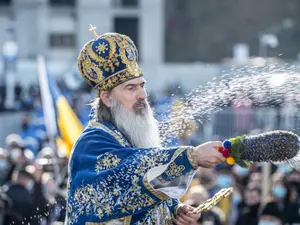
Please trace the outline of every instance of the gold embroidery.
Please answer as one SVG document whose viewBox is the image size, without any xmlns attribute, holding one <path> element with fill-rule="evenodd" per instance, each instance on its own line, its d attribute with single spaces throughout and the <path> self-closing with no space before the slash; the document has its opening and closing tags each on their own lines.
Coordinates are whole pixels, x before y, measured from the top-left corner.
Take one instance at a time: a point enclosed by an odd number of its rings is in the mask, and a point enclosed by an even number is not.
<svg viewBox="0 0 300 225">
<path fill-rule="evenodd" d="M 162 223 L 163 221 L 162 225 L 171 225 L 173 224 L 172 217 L 171 213 L 170 213 L 169 209 L 165 204 L 161 204 L 160 207 L 160 212 L 162 219 Z"/>
<path fill-rule="evenodd" d="M 82 52 L 86 53 L 86 56 L 89 57 L 97 63 L 100 65 L 98 66 L 102 66 L 102 64 L 106 61 L 105 58 L 104 58 L 101 56 L 95 53 L 92 46 L 93 43 L 88 43 L 90 44 L 86 45 L 85 50 Z"/>
<path fill-rule="evenodd" d="M 131 220 L 132 216 L 127 216 L 129 217 L 119 218 L 121 219 L 116 219 L 104 222 L 86 222 L 85 225 L 130 225 Z"/>
<path fill-rule="evenodd" d="M 162 192 L 155 189 L 150 185 L 147 179 L 147 176 L 144 176 L 143 183 L 146 189 L 148 189 L 151 193 L 157 197 L 162 200 L 166 200 L 168 197 L 167 195 Z"/>
<path fill-rule="evenodd" d="M 179 147 L 174 153 L 172 157 L 171 161 L 174 161 L 176 157 L 177 158 L 183 151 L 185 151 L 188 147 L 181 146 L 183 147 Z"/>
<path fill-rule="evenodd" d="M 109 38 L 104 38 L 109 44 L 110 49 L 109 54 L 109 58 L 118 57 L 118 54 L 116 54 L 116 42 L 112 41 L 114 40 L 112 39 L 108 37 Z M 101 37 L 103 37 L 102 35 Z M 119 66 L 118 64 L 117 66 Z"/>
<path fill-rule="evenodd" d="M 129 143 L 124 141 L 122 137 L 121 136 L 117 134 L 109 128 L 106 126 L 100 123 L 94 121 L 90 121 L 89 124 L 90 125 L 96 127 L 101 128 L 107 132 L 115 138 L 119 143 L 121 145 L 124 147 L 127 145 L 125 144 L 129 145 Z"/>
<path fill-rule="evenodd" d="M 169 166 L 166 172 L 166 175 L 171 179 L 173 179 L 182 175 L 182 173 L 185 169 L 186 168 L 182 165 L 178 165 L 174 162 L 172 162 Z"/>
<path fill-rule="evenodd" d="M 168 206 L 167 206 L 166 202 L 163 202 L 158 205 L 155 205 L 154 207 L 150 209 L 145 212 L 145 216 L 140 220 L 135 223 L 136 224 L 149 224 L 154 225 L 152 224 L 167 225 L 172 225 L 172 215 L 170 211 Z"/>
<path fill-rule="evenodd" d="M 108 50 L 108 48 L 107 44 L 103 43 L 99 44 L 98 44 L 96 48 L 97 49 L 96 52 L 101 54 Z"/>
<path fill-rule="evenodd" d="M 91 80 L 96 83 L 99 83 L 103 78 L 103 73 L 98 67 L 98 66 L 91 62 L 88 58 L 89 57 L 84 57 L 82 63 L 82 69 L 84 73 L 84 77 L 85 76 L 90 80 Z"/>
<path fill-rule="evenodd" d="M 69 224 L 76 223 L 80 215 L 96 215 L 100 220 L 106 216 L 110 216 L 116 209 L 123 213 L 133 213 L 146 207 L 153 206 L 157 201 L 152 196 L 142 191 L 144 187 L 154 195 L 162 200 L 168 199 L 167 195 L 151 187 L 146 177 L 146 173 L 152 168 L 166 164 L 172 153 L 171 162 L 183 152 L 187 147 L 178 148 L 173 154 L 169 149 L 162 150 L 158 148 L 149 149 L 149 151 L 138 154 L 136 154 L 131 163 L 126 164 L 125 166 L 119 167 L 115 170 L 111 170 L 109 174 L 103 179 L 99 180 L 95 183 L 82 185 L 75 190 L 73 195 L 69 197 L 68 212 Z M 103 162 L 98 168 L 99 173 L 101 168 L 112 168 L 121 162 L 119 158 L 116 155 L 107 153 L 97 158 Z M 121 134 L 117 134 L 106 126 L 96 122 L 91 121 L 90 125 L 102 128 L 103 129 L 112 135 L 121 143 L 125 144 L 121 137 Z M 130 224 L 131 217 L 128 217 L 127 223 L 124 224 Z M 143 185 L 139 183 L 143 177 L 142 181 Z"/>
<path fill-rule="evenodd" d="M 165 179 L 160 176 L 159 175 L 158 179 L 160 182 L 165 183 L 167 182 Z"/>
<path fill-rule="evenodd" d="M 139 154 L 133 159 L 132 163 L 129 163 L 117 170 L 112 170 L 110 174 L 104 179 L 92 184 L 83 185 L 76 189 L 73 198 L 70 198 L 70 202 L 72 203 L 72 207 L 68 207 L 68 212 L 72 221 L 76 221 L 80 215 L 86 214 L 87 215 L 93 214 L 101 220 L 105 215 L 107 216 L 111 215 L 113 208 L 118 207 L 122 213 L 133 213 L 138 210 L 154 205 L 156 201 L 146 193 L 141 192 L 143 187 L 139 183 L 141 177 L 145 177 L 146 172 L 150 169 L 156 166 L 163 165 L 168 159 L 171 152 L 166 150 L 162 151 L 159 149 L 150 149 L 145 156 L 145 154 Z M 153 189 L 145 179 L 144 184 L 148 190 L 156 196 L 165 199 L 166 195 Z"/>
<path fill-rule="evenodd" d="M 150 184 L 147 179 L 147 176 L 144 176 L 143 181 L 144 186 L 153 194 L 157 197 L 162 200 L 164 200 L 168 198 L 168 196 L 162 192 L 159 191 L 153 188 Z M 186 147 L 179 147 L 174 153 L 172 157 L 171 161 L 174 161 L 184 150 L 185 152 Z M 160 180 L 166 181 L 160 176 L 157 178 Z M 148 159 L 149 162 L 152 159 Z M 169 168 L 170 167 L 168 167 L 167 172 Z"/>
<path fill-rule="evenodd" d="M 138 58 L 138 51 L 134 43 L 128 36 L 124 35 L 121 34 L 121 36 L 129 42 L 133 48 L 135 52 L 136 57 L 136 61 Z"/>
<path fill-rule="evenodd" d="M 141 71 L 137 63 L 138 57 L 138 52 L 136 47 L 131 39 L 125 35 L 114 33 L 106 33 L 85 44 L 79 55 L 77 63 L 80 73 L 88 83 L 94 87 L 96 87 L 106 91 L 129 79 L 135 78 L 141 76 Z M 104 73 L 105 79 L 103 76 Z M 125 71 L 127 72 L 120 72 Z"/>
<path fill-rule="evenodd" d="M 106 91 L 111 89 L 128 80 L 136 78 L 142 76 L 142 74 L 140 70 L 139 69 L 137 70 L 133 73 L 131 72 L 127 69 L 120 71 L 117 73 L 109 77 L 103 81 L 99 83 L 99 86 L 100 90 Z"/>
<path fill-rule="evenodd" d="M 165 183 L 167 182 L 167 180 L 171 180 L 176 178 L 182 175 L 182 173 L 185 169 L 185 166 L 181 165 L 176 165 L 175 161 L 174 163 L 173 161 L 168 167 L 165 173 L 167 175 L 168 179 L 166 180 L 162 177 L 162 175 L 157 178 L 160 182 Z M 176 155 L 176 157 L 180 154 L 182 153 L 182 149 L 184 150 L 187 148 L 183 147 L 177 150 L 174 155 Z M 186 150 L 189 151 L 189 148 Z"/>
<path fill-rule="evenodd" d="M 93 49 L 92 45 L 88 45 L 86 50 L 89 57 L 98 64 L 99 69 L 102 69 L 107 72 L 108 72 L 112 71 L 110 72 L 114 73 L 116 68 L 117 67 L 119 66 L 119 62 L 117 58 L 118 56 L 118 55 L 114 53 L 113 56 L 114 57 L 109 57 L 105 58 L 95 53 Z M 110 52 L 112 52 L 112 49 L 110 49 Z"/>
<path fill-rule="evenodd" d="M 190 163 L 192 167 L 196 170 L 198 168 L 198 164 L 194 158 L 193 159 L 192 153 L 194 150 L 194 149 L 190 147 L 190 148 L 187 149 L 187 156 Z"/>
<path fill-rule="evenodd" d="M 96 167 L 95 169 L 97 175 L 98 173 L 99 175 L 100 171 L 113 168 L 117 166 L 121 160 L 117 156 L 110 153 L 106 153 L 103 155 L 101 155 L 97 157 Z"/>
</svg>

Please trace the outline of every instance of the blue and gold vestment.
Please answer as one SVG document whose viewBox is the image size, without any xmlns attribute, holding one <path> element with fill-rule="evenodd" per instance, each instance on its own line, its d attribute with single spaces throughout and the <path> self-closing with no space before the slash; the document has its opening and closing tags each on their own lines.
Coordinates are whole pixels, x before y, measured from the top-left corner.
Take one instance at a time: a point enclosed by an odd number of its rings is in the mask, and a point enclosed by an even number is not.
<svg viewBox="0 0 300 225">
<path fill-rule="evenodd" d="M 197 166 L 195 162 L 191 157 L 192 147 L 152 148 L 134 148 L 130 144 L 120 132 L 111 123 L 106 123 L 90 122 L 83 132 L 74 146 L 69 163 L 69 181 L 67 207 L 67 224 L 72 225 L 129 224 L 172 224 L 172 220 L 179 203 L 178 199 L 184 194 L 194 176 Z"/>
</svg>

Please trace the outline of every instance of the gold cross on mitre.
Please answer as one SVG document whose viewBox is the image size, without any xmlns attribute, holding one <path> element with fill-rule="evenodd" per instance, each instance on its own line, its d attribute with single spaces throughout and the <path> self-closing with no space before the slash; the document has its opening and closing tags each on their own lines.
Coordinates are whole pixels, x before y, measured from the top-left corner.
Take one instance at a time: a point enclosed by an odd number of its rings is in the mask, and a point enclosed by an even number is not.
<svg viewBox="0 0 300 225">
<path fill-rule="evenodd" d="M 96 27 L 94 27 L 91 23 L 89 26 L 89 32 L 90 30 L 93 34 L 96 39 L 98 36 L 98 34 L 96 32 Z"/>
</svg>

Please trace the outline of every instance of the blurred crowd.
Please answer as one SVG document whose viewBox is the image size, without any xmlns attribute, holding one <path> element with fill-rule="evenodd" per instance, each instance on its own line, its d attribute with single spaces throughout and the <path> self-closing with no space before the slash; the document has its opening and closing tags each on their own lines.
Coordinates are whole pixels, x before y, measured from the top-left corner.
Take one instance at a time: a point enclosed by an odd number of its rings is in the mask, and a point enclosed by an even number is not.
<svg viewBox="0 0 300 225">
<path fill-rule="evenodd" d="M 58 224 L 63 224 L 65 216 L 65 210 L 67 187 L 67 171 L 68 159 L 47 137 L 38 87 L 32 85 L 28 94 L 22 94 L 18 102 L 22 109 L 28 111 L 21 122 L 19 131 L 6 137 L 5 144 L 0 150 L 0 225 L 19 224 L 43 225 Z M 254 165 L 247 169 L 237 166 L 219 165 L 214 169 L 199 169 L 191 187 L 181 201 L 196 207 L 211 197 L 221 189 L 228 187 L 234 187 L 233 195 L 224 199 L 208 212 L 203 212 L 198 225 L 257 225 L 300 224 L 300 173 L 286 165 L 282 165 L 272 165 L 271 175 L 268 179 L 270 184 L 268 201 L 262 201 L 262 181 L 263 177 L 261 165 Z M 247 100 L 245 105 L 235 101 L 231 104 L 233 113 L 216 114 L 212 131 L 215 139 L 222 140 L 236 134 L 255 132 L 255 123 L 260 124 L 266 123 L 266 116 L 256 117 L 251 106 Z M 155 116 L 160 121 L 164 119 L 171 106 L 183 98 L 185 91 L 179 84 L 171 84 L 160 92 L 150 93 L 149 100 L 151 104 L 155 109 Z M 87 87 L 83 87 L 76 91 L 68 89 L 63 83 L 59 83 L 60 88 L 84 126 L 88 123 L 89 103 L 94 93 Z M 195 121 L 187 121 L 191 123 L 175 141 L 167 144 L 197 145 L 204 141 L 204 126 Z M 233 130 L 228 131 L 231 126 Z"/>
<path fill-rule="evenodd" d="M 41 149 L 36 155 L 29 149 L 25 148 L 21 136 L 17 134 L 10 134 L 6 139 L 6 144 L 5 148 L 0 148 L 0 224 L 7 225 L 12 224 L 51 225 L 55 221 L 63 223 L 65 215 L 65 201 L 67 190 L 67 167 L 68 159 L 57 155 L 55 150 L 49 146 Z"/>
<path fill-rule="evenodd" d="M 64 224 L 66 209 L 68 159 L 65 152 L 59 150 L 59 146 L 48 138 L 44 118 L 39 88 L 35 85 L 31 85 L 28 89 L 18 89 L 21 94 L 15 96 L 15 110 L 21 110 L 23 117 L 21 121 L 19 129 L 14 133 L 8 135 L 5 140 L 5 145 L 0 148 L 0 225 L 7 225 L 12 224 L 17 225 L 22 224 L 41 225 Z M 73 109 L 83 124 L 87 124 L 89 108 L 87 104 L 90 99 L 88 92 L 81 90 L 73 93 L 65 87 L 63 83 L 59 83 L 61 90 L 67 99 Z M 5 111 L 5 98 L 3 98 L 2 110 Z"/>
<path fill-rule="evenodd" d="M 26 88 L 22 86 L 19 82 L 16 82 L 14 89 L 14 103 L 15 103 L 13 108 L 7 108 L 6 103 L 7 94 L 6 91 L 6 85 L 4 84 L 0 84 L 0 111 L 15 110 L 29 111 L 35 109 L 35 99 L 38 98 L 39 94 L 39 88 L 37 85 L 33 84 L 30 85 Z"/>
<path fill-rule="evenodd" d="M 300 173 L 285 164 L 277 165 L 272 165 L 271 174 L 268 178 L 270 186 L 267 199 L 268 200 L 262 201 L 262 192 L 263 174 L 261 165 L 253 165 L 248 170 L 237 165 L 231 166 L 223 164 L 213 169 L 208 169 L 200 168 L 188 192 L 181 200 L 186 203 L 196 207 L 211 197 L 221 189 L 224 188 L 233 187 L 233 191 L 232 195 L 224 199 L 217 205 L 207 212 L 203 212 L 198 224 L 201 225 L 222 225 L 226 224 L 231 225 L 269 225 L 300 224 Z"/>
<path fill-rule="evenodd" d="M 263 180 L 262 165 L 256 164 L 247 169 L 237 166 L 239 165 L 230 166 L 226 164 L 222 164 L 213 169 L 200 168 L 197 173 L 186 195 L 181 198 L 182 202 L 196 207 L 211 197 L 221 189 L 231 187 L 235 188 L 232 195 L 222 200 L 208 212 L 203 212 L 198 225 L 261 225 L 300 224 L 300 173 L 285 164 L 272 165 L 269 180 L 270 187 L 267 201 L 262 201 L 262 186 Z M 29 150 L 25 148 L 19 135 L 11 134 L 6 139 L 6 148 L 0 148 L 0 224 L 24 224 L 38 225 L 63 224 L 65 213 L 67 186 L 67 168 L 68 158 L 59 156 L 51 147 L 43 147 L 36 156 Z"/>
</svg>

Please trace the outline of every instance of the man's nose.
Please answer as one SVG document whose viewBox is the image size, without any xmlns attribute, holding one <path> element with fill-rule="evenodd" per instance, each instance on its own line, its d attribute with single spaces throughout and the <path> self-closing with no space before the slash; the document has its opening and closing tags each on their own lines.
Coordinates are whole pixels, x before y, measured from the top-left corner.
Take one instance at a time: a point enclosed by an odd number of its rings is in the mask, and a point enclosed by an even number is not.
<svg viewBox="0 0 300 225">
<path fill-rule="evenodd" d="M 145 88 L 140 87 L 139 90 L 137 97 L 137 99 L 146 99 L 147 97 L 147 93 L 145 89 Z"/>
</svg>

